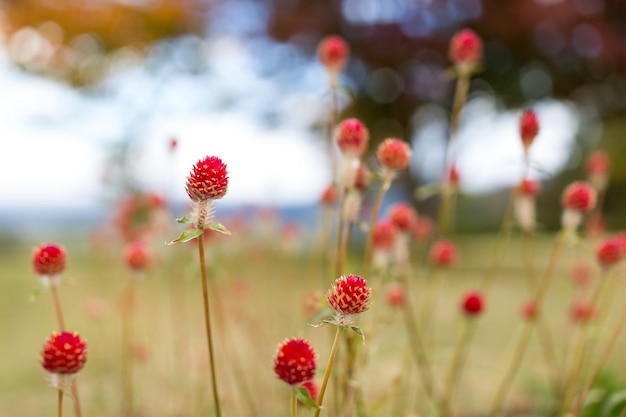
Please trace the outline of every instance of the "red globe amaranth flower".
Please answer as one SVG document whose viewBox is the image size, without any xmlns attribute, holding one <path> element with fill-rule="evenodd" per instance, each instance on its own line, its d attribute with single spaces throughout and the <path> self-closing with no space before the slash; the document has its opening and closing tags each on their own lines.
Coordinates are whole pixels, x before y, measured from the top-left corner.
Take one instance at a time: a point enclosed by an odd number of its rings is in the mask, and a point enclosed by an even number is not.
<svg viewBox="0 0 626 417">
<path fill-rule="evenodd" d="M 520 183 L 517 188 L 518 193 L 525 196 L 534 197 L 539 193 L 540 189 L 540 183 L 534 180 L 525 178 Z"/>
<path fill-rule="evenodd" d="M 74 374 L 80 371 L 85 365 L 87 358 L 86 342 L 75 332 L 64 332 L 58 333 L 54 332 L 51 336 L 45 343 L 41 352 L 42 358 L 41 366 L 49 372 L 55 374 Z"/>
<path fill-rule="evenodd" d="M 337 279 L 327 294 L 327 302 L 332 309 L 341 316 L 348 315 L 352 315 L 362 313 L 368 310 L 370 304 L 371 292 L 371 288 L 367 287 L 367 282 L 359 276 L 355 275 L 342 276 Z M 345 321 L 339 324 L 347 324 Z"/>
<path fill-rule="evenodd" d="M 187 193 L 194 202 L 219 199 L 226 195 L 228 184 L 228 173 L 225 163 L 219 158 L 215 156 L 207 156 L 196 163 L 193 167 L 187 179 L 186 188 Z"/>
<path fill-rule="evenodd" d="M 460 181 L 460 175 L 459 171 L 455 165 L 451 165 L 448 171 L 447 180 L 450 185 L 454 186 L 458 186 L 458 185 Z"/>
<path fill-rule="evenodd" d="M 365 152 L 369 139 L 369 131 L 361 121 L 355 118 L 350 118 L 342 121 L 336 129 L 335 140 L 340 150 L 344 154 L 360 157 Z"/>
<path fill-rule="evenodd" d="M 530 300 L 523 304 L 521 312 L 522 312 L 522 316 L 527 320 L 531 321 L 535 319 L 536 318 L 538 313 L 538 309 L 536 304 L 534 300 Z"/>
<path fill-rule="evenodd" d="M 377 222 L 372 232 L 373 234 L 373 247 L 380 250 L 387 250 L 391 249 L 395 241 L 397 233 L 397 228 L 390 220 L 384 219 Z"/>
<path fill-rule="evenodd" d="M 149 252 L 144 244 L 140 242 L 135 242 L 130 244 L 126 247 L 125 254 L 125 259 L 126 263 L 132 270 L 137 271 L 141 271 L 145 269 L 149 262 L 150 258 Z"/>
<path fill-rule="evenodd" d="M 482 58 L 482 52 L 483 46 L 481 38 L 471 29 L 463 29 L 455 34 L 450 41 L 449 54 L 450 60 L 455 64 L 478 64 Z"/>
<path fill-rule="evenodd" d="M 417 220 L 412 229 L 414 237 L 419 241 L 423 242 L 426 241 L 433 235 L 435 227 L 434 222 L 431 218 L 423 215 L 419 215 Z"/>
<path fill-rule="evenodd" d="M 399 202 L 390 207 L 388 217 L 391 222 L 400 230 L 405 232 L 410 231 L 417 221 L 417 213 L 413 207 L 407 203 Z"/>
<path fill-rule="evenodd" d="M 527 150 L 531 146 L 539 132 L 539 125 L 538 120 L 536 114 L 533 110 L 525 110 L 522 114 L 520 118 L 520 134 L 523 146 Z"/>
<path fill-rule="evenodd" d="M 410 146 L 405 142 L 396 138 L 386 138 L 379 146 L 376 153 L 377 159 L 381 166 L 388 170 L 397 171 L 405 169 L 409 165 L 411 154 Z"/>
<path fill-rule="evenodd" d="M 596 310 L 585 301 L 575 301 L 570 308 L 569 314 L 571 319 L 573 323 L 583 324 L 589 321 L 594 318 L 596 314 Z"/>
<path fill-rule="evenodd" d="M 590 154 L 587 158 L 585 165 L 586 171 L 589 176 L 598 175 L 608 175 L 610 168 L 610 159 L 607 153 L 601 150 L 597 150 Z"/>
<path fill-rule="evenodd" d="M 326 67 L 328 71 L 339 72 L 345 68 L 349 55 L 350 50 L 348 45 L 344 39 L 337 35 L 330 35 L 321 40 L 318 46 L 317 52 L 318 58 L 322 64 Z"/>
<path fill-rule="evenodd" d="M 320 201 L 321 205 L 328 207 L 333 206 L 338 202 L 340 193 L 339 188 L 335 183 L 331 183 L 323 192 Z"/>
<path fill-rule="evenodd" d="M 304 382 L 300 385 L 308 390 L 309 395 L 314 402 L 317 402 L 318 397 L 319 393 L 319 387 L 317 383 L 314 379 L 312 379 Z M 299 403 L 300 405 L 300 400 Z"/>
<path fill-rule="evenodd" d="M 366 166 L 361 163 L 357 169 L 355 181 L 354 186 L 355 189 L 360 192 L 364 192 L 367 188 L 370 182 L 371 174 L 369 170 Z"/>
<path fill-rule="evenodd" d="M 587 183 L 578 181 L 567 186 L 563 192 L 561 201 L 564 208 L 583 213 L 590 211 L 595 207 L 596 201 L 596 191 Z"/>
<path fill-rule="evenodd" d="M 32 261 L 35 272 L 39 275 L 51 276 L 61 274 L 66 269 L 66 255 L 63 248 L 55 244 L 45 244 L 35 249 L 33 253 Z"/>
<path fill-rule="evenodd" d="M 620 240 L 613 238 L 607 238 L 600 243 L 596 251 L 596 257 L 599 264 L 604 268 L 608 268 L 613 266 L 619 262 L 624 255 L 622 242 Z"/>
<path fill-rule="evenodd" d="M 171 152 L 175 151 L 178 145 L 178 141 L 177 138 L 173 137 L 169 140 L 169 148 L 170 152 Z"/>
<path fill-rule="evenodd" d="M 387 304 L 392 307 L 399 307 L 404 305 L 406 298 L 404 287 L 399 283 L 395 283 L 388 286 L 385 293 L 386 297 Z"/>
<path fill-rule="evenodd" d="M 483 297 L 480 293 L 476 292 L 468 292 L 464 297 L 462 301 L 462 309 L 465 314 L 469 316 L 477 316 L 483 311 L 484 307 L 484 302 Z"/>
<path fill-rule="evenodd" d="M 457 250 L 456 246 L 452 242 L 445 240 L 440 240 L 442 241 L 435 242 L 431 248 L 429 255 L 432 263 L 437 266 L 442 267 L 448 267 L 452 265 L 456 262 L 457 258 Z"/>
<path fill-rule="evenodd" d="M 279 378 L 288 384 L 293 386 L 312 379 L 315 376 L 317 355 L 309 342 L 303 339 L 294 338 L 285 341 L 278 346 L 274 362 L 274 371 Z"/>
</svg>

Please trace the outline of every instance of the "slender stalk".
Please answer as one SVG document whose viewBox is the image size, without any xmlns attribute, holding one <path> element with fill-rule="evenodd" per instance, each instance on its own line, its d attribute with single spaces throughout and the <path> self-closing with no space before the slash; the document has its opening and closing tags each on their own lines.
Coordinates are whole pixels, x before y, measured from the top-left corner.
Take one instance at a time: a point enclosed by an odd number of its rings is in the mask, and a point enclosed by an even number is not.
<svg viewBox="0 0 626 417">
<path fill-rule="evenodd" d="M 450 366 L 447 375 L 441 399 L 440 408 L 441 406 L 441 417 L 448 417 L 452 415 L 451 405 L 454 389 L 459 378 L 462 369 L 464 365 L 465 359 L 473 331 L 474 323 L 473 319 L 465 320 L 465 324 L 461 335 L 457 341 Z"/>
<path fill-rule="evenodd" d="M 343 326 L 337 326 L 337 328 L 331 349 L 328 362 L 325 373 L 323 379 L 318 398 L 318 407 L 315 414 L 315 417 L 319 417 L 321 412 L 324 398 L 329 379 L 339 344 L 340 337 L 343 330 Z"/>
<path fill-rule="evenodd" d="M 59 327 L 61 331 L 66 331 L 66 327 L 62 310 L 60 300 L 57 289 L 57 282 L 56 277 L 51 277 L 51 283 L 50 287 L 54 305 Z M 76 380 L 72 380 L 72 393 L 73 399 L 74 413 L 76 417 L 81 417 L 82 415 L 79 396 L 77 384 Z"/>
<path fill-rule="evenodd" d="M 62 389 L 58 389 L 58 400 L 57 415 L 58 417 L 62 417 L 63 411 L 63 391 Z"/>
<path fill-rule="evenodd" d="M 420 325 L 424 326 L 428 323 L 436 323 L 437 310 L 438 306 L 438 301 L 441 291 L 441 289 L 446 278 L 446 271 L 442 269 L 437 269 L 434 271 L 435 277 L 430 276 L 434 269 L 429 268 L 428 272 L 427 281 L 426 297 L 424 299 L 420 313 Z M 436 326 L 431 326 L 431 330 L 429 333 L 429 337 L 424 341 L 427 346 L 434 342 L 435 337 L 434 332 Z"/>
<path fill-rule="evenodd" d="M 374 203 L 370 223 L 370 227 L 368 235 L 362 269 L 363 271 L 363 275 L 367 277 L 369 273 L 369 269 L 371 265 L 371 260 L 373 252 L 373 242 L 374 236 L 373 232 L 375 228 L 377 221 L 381 203 L 386 192 L 390 188 L 393 177 L 393 173 L 387 172 L 382 175 L 384 175 L 383 182 L 380 188 Z"/>
<path fill-rule="evenodd" d="M 343 252 L 344 228 L 345 224 L 346 200 L 348 191 L 348 187 L 344 187 L 341 195 L 339 217 L 337 227 L 338 231 L 337 232 L 336 255 L 336 266 L 335 277 L 339 277 L 343 275 L 344 265 L 344 258 L 345 254 Z"/>
<path fill-rule="evenodd" d="M 515 377 L 522 363 L 524 356 L 532 331 L 533 327 L 532 323 L 526 323 L 524 329 L 516 346 L 514 353 L 504 377 L 500 384 L 495 396 L 492 402 L 489 413 L 486 415 L 489 417 L 496 417 L 503 406 Z"/>
<path fill-rule="evenodd" d="M 212 390 L 214 399 L 216 414 L 217 417 L 221 417 L 220 407 L 216 375 L 213 344 L 213 340 L 211 334 L 211 328 L 209 304 L 205 258 L 204 251 L 204 240 L 202 235 L 198 239 L 198 250 L 200 262 L 202 286 L 204 306 L 204 314 L 206 331 L 208 348 L 208 352 L 211 369 Z"/>
<path fill-rule="evenodd" d="M 410 294 L 408 287 L 407 279 L 403 277 L 402 282 L 404 285 L 406 293 L 405 301 L 403 304 L 403 312 L 404 310 L 406 328 L 410 349 L 413 356 L 419 369 L 419 376 L 421 379 L 427 399 L 434 403 L 436 396 L 433 371 L 427 355 L 420 326 L 415 319 Z"/>
<path fill-rule="evenodd" d="M 337 159 L 334 151 L 333 140 L 333 130 L 338 117 L 338 100 L 336 75 L 329 75 L 329 87 L 331 96 L 329 117 L 327 123 L 327 130 L 326 134 L 327 138 L 327 150 L 328 156 L 331 162 L 331 178 L 336 178 L 337 174 Z"/>
<path fill-rule="evenodd" d="M 296 390 L 294 389 L 292 389 L 291 404 L 291 417 L 297 417 L 297 403 Z"/>
<path fill-rule="evenodd" d="M 564 394 L 559 405 L 559 415 L 563 414 L 567 408 L 569 401 L 575 394 L 580 374 L 584 359 L 584 353 L 587 346 L 588 338 L 588 321 L 585 319 L 580 325 L 580 336 L 576 344 L 575 350 L 570 368 L 569 376 L 565 382 L 565 387 Z M 593 312 L 607 280 L 605 271 L 600 278 L 588 303 L 588 308 Z"/>
<path fill-rule="evenodd" d="M 132 319 L 134 304 L 134 298 L 135 289 L 134 282 L 132 279 L 128 284 L 123 299 L 122 322 L 122 361 L 123 393 L 123 408 L 125 416 L 130 417 L 133 415 L 133 389 L 132 374 L 133 376 L 131 350 L 132 352 Z"/>
<path fill-rule="evenodd" d="M 572 417 L 577 417 L 582 409 L 586 398 L 593 385 L 597 379 L 608 360 L 621 334 L 622 330 L 626 325 L 626 307 L 622 312 L 622 314 L 617 325 L 614 329 L 609 340 L 602 351 L 599 359 L 591 371 L 590 376 L 587 380 L 575 405 L 573 408 Z"/>
<path fill-rule="evenodd" d="M 483 293 L 488 296 L 507 251 L 510 240 L 513 223 L 513 206 L 514 192 L 511 192 L 511 195 L 507 204 L 504 215 L 502 219 L 498 234 L 496 246 L 492 257 L 490 266 L 485 275 L 481 284 Z"/>
</svg>

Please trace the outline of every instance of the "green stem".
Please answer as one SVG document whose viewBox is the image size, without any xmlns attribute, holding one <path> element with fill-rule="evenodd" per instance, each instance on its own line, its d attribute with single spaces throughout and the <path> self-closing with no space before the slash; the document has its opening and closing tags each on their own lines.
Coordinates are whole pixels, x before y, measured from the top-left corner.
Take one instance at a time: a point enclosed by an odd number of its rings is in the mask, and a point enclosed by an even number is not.
<svg viewBox="0 0 626 417">
<path fill-rule="evenodd" d="M 343 186 L 343 190 L 341 195 L 339 217 L 337 226 L 338 230 L 337 232 L 336 255 L 336 264 L 335 279 L 343 275 L 344 265 L 343 241 L 344 239 L 344 227 L 345 221 L 346 203 L 348 188 Z"/>
<path fill-rule="evenodd" d="M 124 416 L 129 417 L 133 416 L 133 395 L 132 372 L 132 360 L 131 356 L 132 344 L 132 319 L 134 300 L 134 283 L 131 279 L 124 294 L 122 316 L 122 364 L 123 386 L 123 400 Z"/>
<path fill-rule="evenodd" d="M 213 344 L 213 340 L 211 334 L 211 328 L 209 304 L 205 258 L 204 251 L 204 237 L 202 234 L 198 239 L 198 249 L 201 271 L 201 276 L 203 296 L 204 306 L 204 314 L 209 358 L 211 369 L 212 388 L 215 406 L 216 414 L 217 417 L 221 417 L 220 407 L 216 375 Z"/>
<path fill-rule="evenodd" d="M 58 417 L 62 417 L 63 411 L 63 391 L 62 389 L 58 389 L 58 400 L 57 415 Z"/>
<path fill-rule="evenodd" d="M 486 297 L 488 296 L 507 251 L 510 240 L 513 223 L 513 207 L 514 191 L 512 191 L 503 216 L 499 230 L 496 245 L 489 268 L 482 281 L 482 290 Z"/>
<path fill-rule="evenodd" d="M 457 341 L 450 366 L 447 375 L 441 399 L 441 417 L 448 417 L 452 415 L 451 404 L 455 386 L 460 377 L 461 371 L 464 365 L 466 355 L 473 332 L 474 322 L 473 318 L 466 321 L 461 335 Z"/>
<path fill-rule="evenodd" d="M 297 417 L 297 403 L 296 390 L 294 389 L 292 389 L 291 404 L 291 417 Z"/>
<path fill-rule="evenodd" d="M 389 172 L 385 172 L 383 182 L 380 188 L 374 203 L 370 222 L 370 226 L 367 239 L 364 258 L 363 259 L 363 276 L 368 276 L 373 252 L 373 247 L 374 231 L 377 221 L 381 203 L 386 192 L 390 188 L 393 177 L 393 173 Z"/>
<path fill-rule="evenodd" d="M 343 330 L 343 326 L 337 326 L 337 328 L 331 349 L 328 362 L 325 373 L 323 379 L 318 398 L 318 407 L 315 414 L 315 417 L 319 417 L 321 412 L 324 398 L 329 379 L 339 344 L 340 337 Z"/>
</svg>

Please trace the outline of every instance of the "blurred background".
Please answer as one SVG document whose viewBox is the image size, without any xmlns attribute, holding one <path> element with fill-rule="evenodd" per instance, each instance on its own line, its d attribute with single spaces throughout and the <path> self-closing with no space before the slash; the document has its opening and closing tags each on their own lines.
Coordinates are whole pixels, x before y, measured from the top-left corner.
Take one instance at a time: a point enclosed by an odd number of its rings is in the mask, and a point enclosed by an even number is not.
<svg viewBox="0 0 626 417">
<path fill-rule="evenodd" d="M 315 56 L 319 39 L 330 34 L 341 34 L 351 46 L 350 62 L 340 81 L 341 117 L 360 117 L 371 130 L 371 151 L 385 137 L 396 136 L 411 142 L 414 152 L 411 168 L 396 181 L 388 199 L 413 201 L 421 213 L 435 214 L 437 196 L 418 201 L 413 198 L 416 188 L 441 180 L 454 82 L 448 71 L 447 46 L 452 34 L 465 27 L 473 28 L 484 40 L 484 69 L 472 79 L 468 104 L 463 113 L 458 138 L 461 181 L 458 228 L 462 233 L 497 230 L 511 188 L 518 182 L 524 165 L 517 123 L 523 108 L 536 109 L 542 129 L 531 150 L 532 176 L 543 181 L 538 217 L 546 229 L 558 228 L 560 192 L 567 183 L 585 177 L 584 160 L 595 148 L 608 151 L 612 162 L 611 181 L 604 203 L 609 228 L 626 228 L 626 140 L 626 2 L 619 0 L 201 0 L 3 0 L 0 5 L 0 118 L 2 149 L 0 153 L 0 229 L 5 242 L 29 231 L 92 227 L 111 216 L 111 210 L 128 191 L 158 193 L 181 214 L 189 200 L 184 191 L 185 178 L 193 163 L 207 154 L 219 155 L 228 165 L 231 178 L 229 193 L 217 206 L 226 213 L 273 207 L 299 220 L 312 218 L 322 192 L 332 179 L 324 143 L 330 98 L 325 71 Z M 376 166 L 370 150 L 367 163 Z"/>
</svg>

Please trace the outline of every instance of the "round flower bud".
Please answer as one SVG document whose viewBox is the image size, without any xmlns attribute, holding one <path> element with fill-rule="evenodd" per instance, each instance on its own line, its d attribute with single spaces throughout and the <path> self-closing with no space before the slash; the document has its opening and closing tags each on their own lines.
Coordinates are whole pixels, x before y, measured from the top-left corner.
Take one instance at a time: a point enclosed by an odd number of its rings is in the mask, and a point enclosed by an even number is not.
<svg viewBox="0 0 626 417">
<path fill-rule="evenodd" d="M 336 280 L 327 294 L 327 301 L 329 305 L 336 313 L 336 318 L 340 325 L 348 324 L 351 320 L 350 316 L 364 312 L 368 310 L 370 304 L 371 292 L 371 288 L 367 287 L 367 282 L 359 276 L 355 275 L 349 275 L 347 276 L 342 276 Z"/>
<path fill-rule="evenodd" d="M 226 166 L 222 160 L 215 156 L 207 156 L 196 163 L 193 167 L 187 179 L 186 187 L 186 191 L 192 201 L 197 202 L 209 200 L 221 199 L 226 194 L 228 185 L 228 174 Z"/>
<path fill-rule="evenodd" d="M 539 192 L 541 187 L 539 182 L 534 180 L 525 178 L 520 183 L 517 188 L 517 192 L 521 195 L 532 197 L 535 197 Z"/>
<path fill-rule="evenodd" d="M 613 238 L 607 238 L 600 243 L 596 251 L 596 257 L 599 264 L 604 268 L 608 268 L 613 266 L 619 262 L 622 258 L 624 254 L 623 249 L 622 243 L 620 240 Z"/>
<path fill-rule="evenodd" d="M 564 208 L 583 213 L 590 211 L 595 207 L 596 201 L 596 192 L 587 182 L 574 182 L 565 188 L 564 192 L 563 192 L 561 201 Z"/>
<path fill-rule="evenodd" d="M 45 276 L 51 276 L 61 274 L 66 269 L 66 255 L 63 248 L 55 244 L 45 244 L 35 249 L 33 253 L 32 260 L 33 268 L 38 275 Z"/>
<path fill-rule="evenodd" d="M 410 231 L 417 221 L 417 214 L 415 210 L 412 206 L 407 203 L 400 202 L 393 205 L 389 210 L 389 214 L 388 216 L 391 222 L 401 231 L 407 232 Z"/>
<path fill-rule="evenodd" d="M 362 156 L 365 151 L 366 150 L 369 138 L 369 131 L 361 121 L 355 118 L 350 118 L 342 121 L 336 129 L 335 140 L 342 154 L 358 157 Z"/>
<path fill-rule="evenodd" d="M 332 183 L 324 190 L 320 199 L 321 206 L 331 207 L 338 203 L 340 191 L 338 186 L 334 183 Z"/>
<path fill-rule="evenodd" d="M 308 390 L 309 395 L 314 402 L 317 402 L 318 397 L 319 393 L 319 387 L 317 383 L 314 379 L 312 379 L 304 382 L 300 385 Z M 300 400 L 298 400 L 299 402 L 300 404 Z"/>
<path fill-rule="evenodd" d="M 447 267 L 451 266 L 456 262 L 457 258 L 457 249 L 453 242 L 442 240 L 441 241 L 435 242 L 431 248 L 429 255 L 431 262 L 435 265 L 439 267 Z"/>
<path fill-rule="evenodd" d="M 606 152 L 601 150 L 597 150 L 590 154 L 587 158 L 585 165 L 586 171 L 589 176 L 600 174 L 603 175 L 608 175 L 610 168 L 610 160 L 609 156 Z"/>
<path fill-rule="evenodd" d="M 397 232 L 396 226 L 389 220 L 384 219 L 377 222 L 372 232 L 373 234 L 373 247 L 380 250 L 387 250 L 391 249 L 393 245 L 396 238 Z"/>
<path fill-rule="evenodd" d="M 469 292 L 463 297 L 462 302 L 462 310 L 466 315 L 471 317 L 479 315 L 483 311 L 484 307 L 484 302 L 483 297 L 480 293 L 476 292 Z"/>
<path fill-rule="evenodd" d="M 379 164 L 384 168 L 393 171 L 397 171 L 405 169 L 409 164 L 411 155 L 411 151 L 408 144 L 400 139 L 392 138 L 386 138 L 379 146 L 376 154 Z"/>
<path fill-rule="evenodd" d="M 274 371 L 279 378 L 291 386 L 298 385 L 313 378 L 315 374 L 317 357 L 316 353 L 308 341 L 302 339 L 295 338 L 283 341 L 278 347 L 274 362 Z"/>
<path fill-rule="evenodd" d="M 455 165 L 450 166 L 450 167 L 448 171 L 447 180 L 450 185 L 455 187 L 459 185 L 460 179 L 460 175 L 459 171 Z"/>
<path fill-rule="evenodd" d="M 395 283 L 388 286 L 385 293 L 386 297 L 387 304 L 391 307 L 396 307 L 403 306 L 405 302 L 406 297 L 404 288 L 400 283 Z"/>
<path fill-rule="evenodd" d="M 536 304 L 534 300 L 530 300 L 523 304 L 521 311 L 522 315 L 525 319 L 530 321 L 534 320 L 537 316 L 538 312 L 538 309 Z"/>
<path fill-rule="evenodd" d="M 143 243 L 135 242 L 129 245 L 128 245 L 125 251 L 125 260 L 127 265 L 134 271 L 141 271 L 145 269 L 149 262 L 150 258 L 149 252 Z"/>
<path fill-rule="evenodd" d="M 341 72 L 346 66 L 350 51 L 349 46 L 343 38 L 337 35 L 331 35 L 322 39 L 318 45 L 317 54 L 320 61 L 328 71 L 335 72 Z"/>
<path fill-rule="evenodd" d="M 41 364 L 45 370 L 53 374 L 65 375 L 78 373 L 84 366 L 87 359 L 87 355 L 86 342 L 75 332 L 62 332 L 60 333 L 54 333 L 46 341 L 41 352 L 42 360 Z"/>
<path fill-rule="evenodd" d="M 520 134 L 522 143 L 525 150 L 527 150 L 531 146 L 539 132 L 539 125 L 538 120 L 536 114 L 533 110 L 525 110 L 522 114 L 520 118 Z"/>
<path fill-rule="evenodd" d="M 364 192 L 367 188 L 369 184 L 371 178 L 371 174 L 367 167 L 361 163 L 357 169 L 355 181 L 354 186 L 355 189 L 360 192 Z"/>
<path fill-rule="evenodd" d="M 575 301 L 570 308 L 569 314 L 571 319 L 573 323 L 583 324 L 589 321 L 595 317 L 596 311 L 591 305 L 584 301 Z"/>
<path fill-rule="evenodd" d="M 476 65 L 482 60 L 482 52 L 483 46 L 481 38 L 471 29 L 463 29 L 455 34 L 450 41 L 449 52 L 449 57 L 452 62 L 457 65 Z"/>
</svg>

